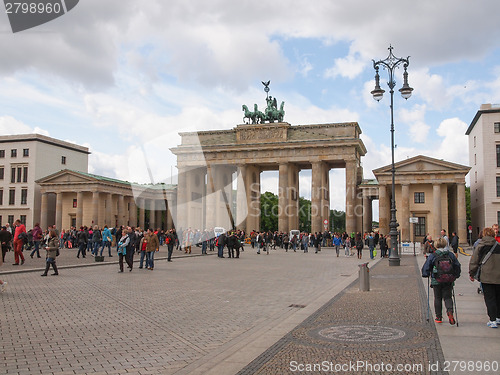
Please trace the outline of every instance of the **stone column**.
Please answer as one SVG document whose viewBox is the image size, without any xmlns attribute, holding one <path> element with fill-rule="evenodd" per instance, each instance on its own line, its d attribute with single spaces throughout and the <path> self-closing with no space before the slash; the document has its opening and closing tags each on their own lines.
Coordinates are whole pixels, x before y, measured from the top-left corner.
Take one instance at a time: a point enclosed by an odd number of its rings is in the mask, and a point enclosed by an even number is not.
<svg viewBox="0 0 500 375">
<path fill-rule="evenodd" d="M 254 230 L 260 231 L 260 216 L 261 212 L 260 205 L 260 170 L 257 166 L 249 165 L 247 168 L 247 176 L 245 176 L 246 183 L 247 203 L 248 210 L 247 221 L 247 232 Z"/>
<path fill-rule="evenodd" d="M 108 228 L 114 227 L 115 223 L 113 221 L 113 206 L 112 208 L 113 202 L 112 195 L 111 193 L 107 193 L 106 198 L 105 217 L 105 225 L 108 225 Z"/>
<path fill-rule="evenodd" d="M 246 165 L 239 165 L 237 173 L 237 200 L 236 223 L 237 229 L 241 229 L 248 233 L 248 229 L 246 225 L 246 218 L 248 214 L 247 201 L 247 190 L 245 184 L 245 177 L 247 174 L 247 169 Z"/>
<path fill-rule="evenodd" d="M 279 166 L 279 182 L 278 197 L 279 201 L 278 214 L 278 231 L 285 233 L 288 233 L 288 219 L 286 210 L 288 205 L 288 192 L 287 194 L 288 186 L 288 163 L 281 163 Z"/>
<path fill-rule="evenodd" d="M 132 196 L 129 197 L 129 221 L 131 226 L 137 227 L 138 223 L 137 216 L 137 206 L 135 200 L 136 199 Z"/>
<path fill-rule="evenodd" d="M 174 225 L 173 218 L 172 210 L 174 201 L 170 198 L 167 200 L 166 211 L 166 229 L 168 230 L 172 229 Z"/>
<path fill-rule="evenodd" d="M 372 216 L 371 203 L 372 203 L 371 199 L 368 195 L 368 191 L 365 190 L 362 197 L 363 203 L 363 227 L 362 229 L 363 233 L 366 232 L 371 232 L 372 228 Z"/>
<path fill-rule="evenodd" d="M 217 192 L 215 182 L 215 166 L 207 165 L 207 173 L 206 200 L 205 198 L 206 206 L 206 218 L 205 222 L 207 228 L 213 228 L 217 226 L 216 219 L 217 196 Z"/>
<path fill-rule="evenodd" d="M 40 226 L 44 232 L 48 227 L 48 193 L 42 193 L 41 198 L 41 215 Z M 57 228 L 60 230 L 63 228 Z"/>
<path fill-rule="evenodd" d="M 349 234 L 356 231 L 356 220 L 355 211 L 356 207 L 357 169 L 357 160 L 350 160 L 346 162 L 346 232 Z"/>
<path fill-rule="evenodd" d="M 461 243 L 467 243 L 466 212 L 465 183 L 459 183 L 456 185 L 457 189 L 457 200 L 456 204 L 457 220 L 457 234 Z"/>
<path fill-rule="evenodd" d="M 386 235 L 389 233 L 390 209 L 390 201 L 388 198 L 387 189 L 387 185 L 380 185 L 379 188 L 379 233 Z"/>
<path fill-rule="evenodd" d="M 119 196 L 118 194 L 118 226 L 124 225 L 128 224 L 125 221 L 125 210 L 124 197 L 121 193 Z"/>
<path fill-rule="evenodd" d="M 100 195 L 98 191 L 94 191 L 92 194 L 92 219 L 93 225 L 99 225 L 99 201 Z"/>
<path fill-rule="evenodd" d="M 434 239 L 440 238 L 440 232 L 442 228 L 442 222 L 441 199 L 441 184 L 433 184 L 433 225 L 434 233 L 431 233 Z"/>
<path fill-rule="evenodd" d="M 321 186 L 320 198 L 321 212 L 321 232 L 325 231 L 324 219 L 330 221 L 330 205 L 329 190 L 330 186 L 329 181 L 329 168 L 326 162 L 321 163 L 321 179 L 322 177 Z"/>
<path fill-rule="evenodd" d="M 399 222 L 401 225 L 401 236 L 402 242 L 410 242 L 410 226 L 409 219 L 410 215 L 409 206 L 409 194 L 410 190 L 409 188 L 409 184 L 402 184 L 402 191 L 401 214 L 401 218 Z"/>
<path fill-rule="evenodd" d="M 153 199 L 149 200 L 149 228 L 153 230 L 156 228 L 156 208 L 155 201 L 156 200 Z"/>
<path fill-rule="evenodd" d="M 143 231 L 145 228 L 145 199 L 143 198 L 137 198 L 137 203 L 139 207 L 139 226 Z"/>
<path fill-rule="evenodd" d="M 313 233 L 322 231 L 321 215 L 322 213 L 321 205 L 322 183 L 322 169 L 321 162 L 317 161 L 312 163 L 312 175 L 311 198 L 311 232 Z"/>
<path fill-rule="evenodd" d="M 288 204 L 287 208 L 288 224 L 288 230 L 299 229 L 299 168 L 294 164 L 290 163 L 288 166 Z"/>
<path fill-rule="evenodd" d="M 76 219 L 76 227 L 79 228 L 83 225 L 83 192 L 77 192 L 77 200 Z"/>
<path fill-rule="evenodd" d="M 188 218 L 188 198 L 187 175 L 187 168 L 182 167 L 178 167 L 178 177 L 177 200 L 177 222 L 176 224 L 177 230 L 186 229 Z"/>
<path fill-rule="evenodd" d="M 59 231 L 62 231 L 62 227 L 63 215 L 62 217 L 63 211 L 63 193 L 59 191 L 56 195 L 56 213 L 55 217 L 56 221 L 55 223 L 56 227 Z M 49 225 L 51 224 L 50 222 Z"/>
</svg>

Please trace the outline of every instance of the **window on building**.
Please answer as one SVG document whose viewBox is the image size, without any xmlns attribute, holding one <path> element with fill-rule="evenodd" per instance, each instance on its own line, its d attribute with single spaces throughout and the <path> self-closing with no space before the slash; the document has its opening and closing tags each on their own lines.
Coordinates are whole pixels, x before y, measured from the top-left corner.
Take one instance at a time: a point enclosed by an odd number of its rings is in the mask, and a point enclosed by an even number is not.
<svg viewBox="0 0 500 375">
<path fill-rule="evenodd" d="M 22 167 L 17 167 L 17 181 L 19 184 L 22 180 Z"/>
<path fill-rule="evenodd" d="M 426 229 L 426 218 L 424 217 L 418 217 L 418 223 L 414 224 L 415 228 L 415 236 L 425 236 L 427 232 Z"/>
<path fill-rule="evenodd" d="M 0 158 L 5 158 L 5 150 L 0 150 Z"/>
<path fill-rule="evenodd" d="M 11 157 L 15 158 L 16 156 L 17 158 L 17 149 L 11 149 Z"/>
<path fill-rule="evenodd" d="M 73 199 L 73 208 L 77 208 L 77 199 Z"/>
<path fill-rule="evenodd" d="M 28 157 L 29 155 L 29 149 L 25 148 L 27 149 L 23 149 L 23 157 Z"/>
<path fill-rule="evenodd" d="M 28 181 L 28 167 L 26 166 L 24 167 L 23 168 L 23 183 L 27 183 Z"/>
<path fill-rule="evenodd" d="M 475 171 L 475 183 L 477 183 L 477 171 Z"/>
<path fill-rule="evenodd" d="M 500 167 L 500 145 L 497 144 L 496 147 L 496 155 L 497 163 L 497 167 Z"/>
<path fill-rule="evenodd" d="M 2 224 L 2 215 L 0 215 L 0 226 L 4 226 Z"/>
<path fill-rule="evenodd" d="M 500 133 L 500 122 L 495 122 L 494 125 L 494 132 L 496 133 Z"/>
<path fill-rule="evenodd" d="M 14 205 L 15 203 L 15 189 L 10 189 L 9 192 L 9 205 Z"/>
<path fill-rule="evenodd" d="M 66 158 L 67 157 L 63 156 L 61 158 L 61 164 L 65 165 L 66 163 Z"/>
<path fill-rule="evenodd" d="M 415 192 L 414 195 L 414 203 L 425 203 L 425 193 L 423 192 Z"/>
<path fill-rule="evenodd" d="M 474 154 L 474 165 L 478 164 L 477 163 L 477 156 L 478 155 Z"/>
<path fill-rule="evenodd" d="M 0 180 L 3 180 L 4 178 L 4 167 L 0 167 Z"/>
<path fill-rule="evenodd" d="M 0 189 L 0 205 L 3 205 L 3 189 Z"/>
<path fill-rule="evenodd" d="M 476 146 L 476 136 L 473 137 L 473 143 L 475 149 Z"/>
<path fill-rule="evenodd" d="M 26 225 L 26 215 L 20 215 L 20 218 L 21 224 Z"/>
<path fill-rule="evenodd" d="M 21 192 L 21 205 L 25 205 L 27 204 L 28 190 L 26 189 L 22 189 Z"/>
<path fill-rule="evenodd" d="M 11 168 L 11 183 L 15 183 L 16 170 L 15 168 Z"/>
<path fill-rule="evenodd" d="M 14 221 L 14 215 L 8 215 L 8 222 L 12 228 Z"/>
</svg>

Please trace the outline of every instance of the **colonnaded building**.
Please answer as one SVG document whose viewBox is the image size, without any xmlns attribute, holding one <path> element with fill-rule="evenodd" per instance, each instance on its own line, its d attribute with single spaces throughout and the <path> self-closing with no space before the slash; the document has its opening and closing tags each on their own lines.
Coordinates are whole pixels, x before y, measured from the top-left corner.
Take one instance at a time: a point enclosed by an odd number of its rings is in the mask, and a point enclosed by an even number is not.
<svg viewBox="0 0 500 375">
<path fill-rule="evenodd" d="M 177 166 L 179 174 L 177 186 L 168 184 L 142 185 L 88 173 L 88 149 L 37 134 L 0 137 L 0 220 L 2 224 L 21 218 L 30 229 L 37 221 L 44 227 L 55 224 L 59 228 L 66 229 L 71 226 L 92 225 L 104 226 L 127 225 L 157 228 L 211 228 L 217 226 L 249 230 L 260 230 L 260 175 L 262 171 L 275 170 L 279 172 L 279 215 L 278 230 L 286 232 L 298 228 L 299 194 L 299 171 L 311 168 L 311 223 L 313 232 L 323 231 L 330 209 L 330 189 L 329 170 L 333 168 L 345 168 L 346 182 L 346 231 L 353 232 L 371 230 L 373 199 L 380 199 L 380 233 L 388 233 L 390 201 L 390 165 L 373 170 L 377 180 L 364 180 L 361 159 L 367 151 L 360 137 L 361 129 L 357 122 L 308 125 L 294 125 L 284 122 L 262 124 L 242 124 L 230 129 L 181 134 L 181 144 L 171 150 L 178 158 Z M 402 241 L 420 240 L 427 232 L 437 237 L 440 230 L 457 231 L 462 241 L 466 241 L 465 212 L 465 179 L 470 167 L 422 156 L 418 156 L 396 163 L 396 194 L 397 216 Z M 410 226 L 409 217 L 418 217 L 418 223 Z M 4 192 L 8 192 L 8 199 L 4 199 Z M 236 197 L 232 195 L 236 184 Z M 25 165 L 29 170 L 23 175 Z"/>
</svg>

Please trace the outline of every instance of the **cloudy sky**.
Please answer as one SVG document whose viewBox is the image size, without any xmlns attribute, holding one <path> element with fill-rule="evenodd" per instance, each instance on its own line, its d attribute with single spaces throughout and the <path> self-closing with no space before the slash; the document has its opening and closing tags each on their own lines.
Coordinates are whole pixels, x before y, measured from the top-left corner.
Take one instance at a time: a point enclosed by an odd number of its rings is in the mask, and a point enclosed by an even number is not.
<svg viewBox="0 0 500 375">
<path fill-rule="evenodd" d="M 131 181 L 150 182 L 145 165 L 141 167 L 142 153 L 146 150 L 154 181 L 170 180 L 171 173 L 175 173 L 175 158 L 167 149 L 180 143 L 179 131 L 229 129 L 242 123 L 241 104 L 265 106 L 265 95 L 261 81 L 271 80 L 271 95 L 285 102 L 286 121 L 293 125 L 356 121 L 360 124 L 368 154 L 363 160 L 365 178 L 373 177 L 371 170 L 390 163 L 390 127 L 389 96 L 376 103 L 372 98 L 374 70 L 372 60 L 386 59 L 390 43 L 397 57 L 410 57 L 409 82 L 415 91 L 408 101 L 395 95 L 396 160 L 422 154 L 468 165 L 466 129 L 482 103 L 500 103 L 500 27 L 498 21 L 500 2 L 493 0 L 474 2 L 463 0 L 376 1 L 356 0 L 284 0 L 262 1 L 238 0 L 82 0 L 71 12 L 47 24 L 18 33 L 12 33 L 6 13 L 0 12 L 0 134 L 41 133 L 90 147 L 90 172 Z M 344 171 L 331 171 L 332 208 L 344 209 Z M 277 190 L 277 173 L 264 174 L 264 190 Z M 310 180 L 307 170 L 301 173 L 301 195 L 308 196 Z M 387 71 L 381 71 L 382 86 L 387 90 Z M 402 70 L 398 70 L 396 91 L 402 85 Z"/>
</svg>

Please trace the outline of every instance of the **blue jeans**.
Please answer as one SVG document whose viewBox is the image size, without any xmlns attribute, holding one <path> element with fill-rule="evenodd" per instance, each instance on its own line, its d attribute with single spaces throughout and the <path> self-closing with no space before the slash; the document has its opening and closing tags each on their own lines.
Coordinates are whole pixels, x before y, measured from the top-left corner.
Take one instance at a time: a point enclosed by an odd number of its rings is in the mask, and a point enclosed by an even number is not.
<svg viewBox="0 0 500 375">
<path fill-rule="evenodd" d="M 140 261 L 139 268 L 143 268 L 143 266 L 144 260 L 146 256 L 146 252 L 145 251 L 141 251 L 140 254 Z M 147 266 L 148 264 L 146 259 L 146 261 L 146 268 Z"/>
<path fill-rule="evenodd" d="M 36 251 L 37 257 L 40 257 L 39 250 L 40 241 L 34 241 L 34 249 L 31 253 L 30 256 L 32 257 Z"/>
<path fill-rule="evenodd" d="M 146 252 L 147 259 L 146 260 L 146 268 L 154 268 L 154 255 L 155 251 L 150 251 L 152 252 Z"/>
<path fill-rule="evenodd" d="M 105 241 L 102 243 L 102 247 L 100 252 L 100 256 L 102 256 L 104 248 L 107 246 L 108 247 L 109 257 L 113 256 L 111 254 L 111 242 L 107 241 Z"/>
<path fill-rule="evenodd" d="M 374 251 L 374 247 L 370 246 L 369 248 L 370 254 L 370 259 L 374 259 L 373 252 Z"/>
<path fill-rule="evenodd" d="M 202 254 L 206 254 L 207 252 L 207 241 L 203 241 L 202 244 Z"/>
<path fill-rule="evenodd" d="M 218 248 L 218 257 L 222 258 L 223 257 L 223 253 L 224 245 L 219 245 Z"/>
<path fill-rule="evenodd" d="M 80 243 L 79 245 L 79 249 L 77 255 L 78 258 L 80 254 L 81 253 L 84 258 L 86 256 L 86 252 L 87 244 L 85 243 Z"/>
<path fill-rule="evenodd" d="M 99 248 L 102 244 L 102 242 L 93 242 L 93 247 L 92 254 L 96 255 L 97 257 L 99 249 Z"/>
</svg>

